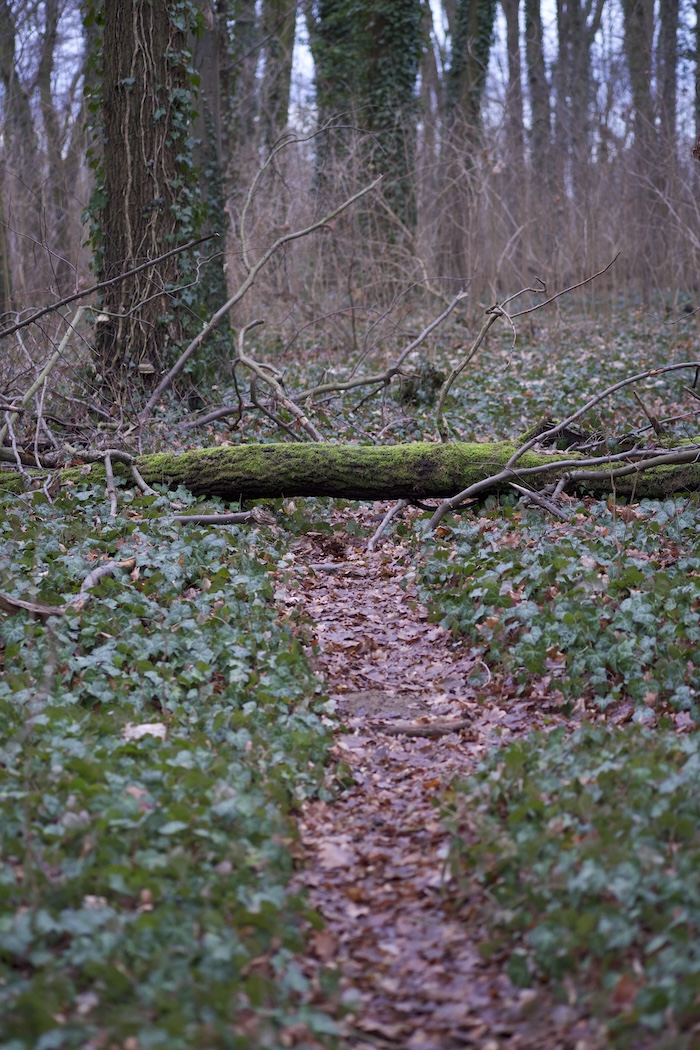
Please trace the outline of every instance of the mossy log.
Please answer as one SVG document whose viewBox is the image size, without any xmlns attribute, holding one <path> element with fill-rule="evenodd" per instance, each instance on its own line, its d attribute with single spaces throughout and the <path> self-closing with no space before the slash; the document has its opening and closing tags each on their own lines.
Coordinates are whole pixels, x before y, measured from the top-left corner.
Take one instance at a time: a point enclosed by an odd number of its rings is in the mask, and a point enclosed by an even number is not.
<svg viewBox="0 0 700 1050">
<path fill-rule="evenodd" d="M 368 446 L 322 443 L 254 444 L 142 456 L 135 463 L 148 484 L 182 485 L 197 495 L 221 497 L 228 500 L 310 496 L 325 496 L 363 500 L 447 498 L 501 471 L 517 449 L 512 442 L 439 444 L 423 442 L 384 446 Z M 678 491 L 700 489 L 700 466 L 694 463 L 656 468 L 615 480 L 615 492 L 640 498 L 661 498 Z M 551 462 L 577 458 L 566 453 L 527 453 L 519 459 L 511 480 L 518 481 L 518 471 L 530 467 L 544 467 L 543 472 L 525 477 L 524 482 L 535 489 L 556 481 L 565 471 L 547 466 Z M 610 480 L 592 480 L 578 485 L 579 490 L 595 495 L 610 494 L 612 487 Z M 508 490 L 508 481 L 501 481 L 492 490 Z"/>
<path fill-rule="evenodd" d="M 320 443 L 253 444 L 139 456 L 133 461 L 149 485 L 184 486 L 198 496 L 218 496 L 228 501 L 305 496 L 325 496 L 359 500 L 446 499 L 501 472 L 522 442 L 466 443 L 443 444 L 426 442 L 379 446 Z M 700 463 L 660 466 L 613 480 L 597 465 L 598 477 L 589 477 L 567 490 L 602 497 L 614 492 L 627 497 L 661 499 L 671 495 L 700 489 Z M 482 489 L 481 493 L 509 491 L 511 480 L 535 489 L 551 484 L 573 469 L 555 466 L 564 459 L 573 462 L 579 457 L 569 452 L 540 452 L 523 454 L 510 476 Z M 23 491 L 27 480 L 9 466 L 0 470 L 0 492 Z M 62 470 L 61 481 L 75 484 L 86 479 L 86 467 Z M 95 481 L 104 477 L 104 464 L 96 461 L 88 472 Z M 27 467 L 25 471 L 42 483 L 46 473 Z M 126 478 L 129 468 L 115 461 L 114 470 Z M 527 468 L 540 468 L 537 473 L 521 474 Z"/>
</svg>

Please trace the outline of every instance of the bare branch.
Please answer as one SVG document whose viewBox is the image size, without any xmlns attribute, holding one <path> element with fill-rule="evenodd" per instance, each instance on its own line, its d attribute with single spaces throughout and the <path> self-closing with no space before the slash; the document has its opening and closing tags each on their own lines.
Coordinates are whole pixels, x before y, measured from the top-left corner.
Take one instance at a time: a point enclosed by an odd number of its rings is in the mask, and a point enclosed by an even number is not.
<svg viewBox="0 0 700 1050">
<path fill-rule="evenodd" d="M 210 234 L 175 248 L 157 257 L 112 278 L 93 285 L 86 289 L 73 294 L 37 311 L 22 321 L 0 332 L 0 339 L 5 338 L 34 323 L 43 317 L 95 292 L 122 281 L 162 262 L 175 255 L 180 254 L 218 236 L 218 234 Z"/>
<path fill-rule="evenodd" d="M 13 598 L 6 595 L 0 595 L 0 606 L 5 612 L 12 614 L 21 611 L 27 611 L 44 621 L 53 616 L 64 616 L 71 608 L 81 612 L 92 598 L 90 591 L 104 576 L 111 575 L 118 567 L 130 571 L 134 569 L 136 564 L 136 559 L 132 558 L 122 561 L 110 561 L 93 569 L 85 578 L 77 595 L 62 606 L 54 606 Z"/>
<path fill-rule="evenodd" d="M 189 359 L 221 321 L 252 287 L 259 273 L 282 245 L 307 236 L 326 225 L 354 203 L 375 189 L 384 177 L 380 176 L 370 184 L 353 195 L 327 215 L 303 229 L 290 232 L 276 239 L 249 271 L 245 279 L 233 295 L 203 326 L 201 330 L 188 346 L 178 360 L 158 385 L 139 417 L 139 421 L 142 426 L 150 416 L 159 399 L 181 372 Z"/>
<path fill-rule="evenodd" d="M 569 520 L 568 516 L 558 508 L 549 500 L 541 494 L 510 481 L 510 487 L 519 492 L 525 499 L 538 505 L 543 509 L 564 521 Z"/>
<path fill-rule="evenodd" d="M 304 391 L 295 396 L 297 400 L 313 399 L 324 394 L 345 392 L 369 385 L 385 385 L 395 376 L 399 374 L 402 364 L 410 353 L 423 343 L 426 338 L 449 316 L 458 304 L 467 296 L 467 292 L 463 290 L 456 295 L 443 312 L 426 326 L 423 330 L 401 353 L 392 366 L 381 373 L 358 379 L 322 384 Z"/>
<path fill-rule="evenodd" d="M 316 442 L 323 441 L 322 436 L 305 414 L 286 394 L 281 384 L 276 377 L 280 373 L 270 367 L 259 363 L 244 354 L 243 349 L 245 336 L 249 330 L 264 323 L 262 320 L 255 320 L 243 328 L 239 334 L 237 360 L 250 370 L 260 380 L 270 387 L 279 401 L 297 420 L 302 429 Z M 290 430 L 285 424 L 275 418 L 275 421 L 285 429 Z M 254 390 L 251 390 L 251 395 L 255 402 Z"/>
<path fill-rule="evenodd" d="M 49 375 L 61 357 L 64 351 L 71 334 L 73 333 L 81 318 L 84 308 L 79 307 L 72 321 L 67 321 L 68 328 L 58 348 L 50 358 L 37 379 L 23 396 L 21 402 L 22 406 L 26 405 Z M 8 427 L 16 420 L 16 412 L 8 418 L 4 427 L 0 428 L 0 445 L 8 433 Z"/>
<path fill-rule="evenodd" d="M 382 521 L 373 535 L 368 542 L 367 547 L 367 551 L 374 551 L 377 543 L 379 539 L 390 523 L 395 517 L 399 516 L 408 504 L 408 499 L 401 499 L 385 514 Z"/>
<path fill-rule="evenodd" d="M 579 282 L 562 290 L 544 301 L 534 306 L 520 311 L 511 315 L 513 319 L 535 312 L 541 309 L 555 301 L 559 298 L 573 291 L 585 286 L 604 274 L 612 267 L 619 257 L 621 253 L 618 251 L 611 261 L 602 269 Z"/>
</svg>

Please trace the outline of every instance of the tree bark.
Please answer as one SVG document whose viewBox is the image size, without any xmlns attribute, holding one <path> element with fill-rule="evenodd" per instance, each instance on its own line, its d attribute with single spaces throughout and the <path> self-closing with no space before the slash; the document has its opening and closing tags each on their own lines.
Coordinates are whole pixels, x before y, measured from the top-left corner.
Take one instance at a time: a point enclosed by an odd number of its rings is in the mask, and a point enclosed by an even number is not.
<svg viewBox="0 0 700 1050">
<path fill-rule="evenodd" d="M 186 34 L 172 22 L 166 0 L 105 0 L 104 11 L 103 74 L 102 84 L 104 200 L 100 216 L 101 236 L 100 278 L 105 281 L 151 257 L 156 257 L 178 242 L 182 225 L 180 213 L 192 204 L 187 174 L 182 170 L 183 136 L 188 135 L 190 111 L 182 112 L 188 88 L 187 71 L 179 57 L 187 52 Z M 177 286 L 181 260 L 174 256 L 155 275 L 147 271 L 108 288 L 102 303 L 104 321 L 99 325 L 96 343 L 104 377 L 123 387 L 126 380 L 164 365 L 170 344 L 182 335 L 169 290 Z"/>
<path fill-rule="evenodd" d="M 543 35 L 540 0 L 525 0 L 525 35 L 531 121 L 530 144 L 532 152 L 532 164 L 538 178 L 547 173 L 551 140 L 550 117 L 550 101 L 544 56 Z"/>
<path fill-rule="evenodd" d="M 446 114 L 442 166 L 443 170 L 444 202 L 439 238 L 442 255 L 439 265 L 441 271 L 451 276 L 459 274 L 461 279 L 472 271 L 475 255 L 472 234 L 477 224 L 473 221 L 475 157 L 480 145 L 481 129 L 481 110 L 494 34 L 496 0 L 457 0 L 451 20 L 451 41 L 450 64 L 445 76 Z"/>
<path fill-rule="evenodd" d="M 43 188 L 46 235 L 52 249 L 53 290 L 59 298 L 69 294 L 75 287 L 75 266 L 66 254 L 70 245 L 69 232 L 70 210 L 62 147 L 62 137 L 59 118 L 54 101 L 52 85 L 55 63 L 55 54 L 58 41 L 58 26 L 61 13 L 58 0 L 46 0 L 44 7 L 45 28 L 43 36 L 37 75 L 45 144 L 48 177 Z"/>
<path fill-rule="evenodd" d="M 675 161 L 677 122 L 677 75 L 678 53 L 679 0 L 661 0 L 659 9 L 660 19 L 660 28 L 658 46 L 658 65 L 660 132 L 662 148 L 667 162 Z"/>
<path fill-rule="evenodd" d="M 423 442 L 388 446 L 361 446 L 318 443 L 248 445 L 141 456 L 134 462 L 147 484 L 182 485 L 198 496 L 219 496 L 227 500 L 313 496 L 368 500 L 447 498 L 501 471 L 518 446 L 512 442 L 443 444 Z M 688 491 L 700 488 L 700 465 L 693 463 L 659 468 L 614 479 L 615 494 L 641 498 L 663 498 L 676 491 Z M 577 457 L 560 451 L 555 453 L 525 453 L 513 470 L 512 480 L 536 488 L 553 483 L 572 469 L 546 469 L 535 475 L 522 475 L 523 470 Z M 614 489 L 608 477 L 579 484 L 578 489 L 594 496 L 608 495 Z M 508 480 L 501 481 L 489 491 L 511 491 Z"/>
<path fill-rule="evenodd" d="M 5 266 L 12 275 L 12 285 L 17 301 L 12 306 L 24 308 L 42 293 L 44 284 L 41 218 L 41 190 L 42 170 L 36 129 L 29 94 L 19 76 L 16 15 L 7 0 L 0 0 L 0 82 L 3 93 L 1 134 L 2 142 L 2 167 L 4 216 L 2 221 L 8 225 L 4 236 Z M 24 239 L 31 243 L 33 267 L 27 266 L 27 253 L 21 250 L 19 242 Z M 41 265 L 36 265 L 37 258 L 41 258 Z"/>
<path fill-rule="evenodd" d="M 289 109 L 292 72 L 292 61 L 295 39 L 297 0 L 262 0 L 262 26 L 265 58 L 264 71 L 260 92 L 266 143 L 269 149 L 280 137 L 287 127 Z"/>
<path fill-rule="evenodd" d="M 643 164 L 648 168 L 649 158 L 656 159 L 656 136 L 651 85 L 652 81 L 653 63 L 654 7 L 653 0 L 622 0 L 624 24 L 624 46 L 630 79 L 633 107 L 633 126 L 635 146 Z"/>
</svg>

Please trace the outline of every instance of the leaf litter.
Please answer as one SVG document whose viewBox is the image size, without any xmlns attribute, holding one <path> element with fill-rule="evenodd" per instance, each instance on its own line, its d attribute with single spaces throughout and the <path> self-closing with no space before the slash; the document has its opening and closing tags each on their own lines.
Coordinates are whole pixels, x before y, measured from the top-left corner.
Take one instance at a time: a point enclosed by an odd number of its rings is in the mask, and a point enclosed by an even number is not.
<svg viewBox="0 0 700 1050">
<path fill-rule="evenodd" d="M 483 890 L 472 888 L 470 898 L 450 892 L 452 877 L 447 865 L 451 837 L 440 817 L 440 805 L 452 782 L 470 774 L 484 755 L 531 732 L 567 724 L 556 692 L 550 702 L 541 682 L 519 696 L 512 678 L 484 666 L 478 651 L 430 620 L 416 590 L 413 552 L 404 540 L 389 543 L 369 554 L 365 543 L 373 525 L 369 509 L 343 512 L 355 521 L 354 535 L 305 534 L 294 546 L 294 572 L 281 571 L 276 598 L 300 611 L 309 622 L 316 669 L 324 678 L 338 717 L 333 754 L 337 775 L 345 787 L 333 801 L 317 800 L 304 802 L 299 819 L 301 846 L 296 884 L 322 919 L 323 927 L 312 934 L 302 966 L 320 998 L 328 1001 L 327 973 L 337 975 L 337 1007 L 345 1012 L 342 1046 L 348 1050 L 399 1046 L 414 1050 L 447 1050 L 451 1047 L 595 1050 L 605 1044 L 598 1026 L 568 1003 L 555 1003 L 548 991 L 515 988 L 498 957 L 485 958 L 480 949 L 486 942 Z M 441 733 L 430 739 L 411 731 L 440 724 Z M 331 556 L 335 570 L 314 570 Z M 409 729 L 390 736 L 391 726 Z"/>
</svg>

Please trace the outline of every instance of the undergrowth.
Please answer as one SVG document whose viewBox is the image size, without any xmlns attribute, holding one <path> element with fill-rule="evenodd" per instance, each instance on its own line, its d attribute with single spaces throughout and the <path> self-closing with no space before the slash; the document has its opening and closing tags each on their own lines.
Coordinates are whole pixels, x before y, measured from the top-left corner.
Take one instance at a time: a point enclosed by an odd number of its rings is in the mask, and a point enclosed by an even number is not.
<svg viewBox="0 0 700 1050">
<path fill-rule="evenodd" d="M 550 521 L 540 510 L 519 510 L 491 499 L 484 514 L 458 522 L 446 540 L 433 545 L 421 575 L 433 616 L 454 631 L 466 634 L 487 661 L 512 674 L 525 690 L 534 676 L 543 677 L 553 694 L 572 701 L 587 693 L 602 710 L 616 702 L 633 700 L 638 706 L 635 719 L 655 720 L 658 711 L 688 711 L 696 718 L 700 671 L 696 664 L 700 633 L 700 558 L 698 551 L 700 528 L 696 500 L 644 501 L 636 507 L 590 501 L 572 508 L 571 522 Z"/>
<path fill-rule="evenodd" d="M 57 604 L 75 594 L 87 572 L 105 558 L 136 558 L 136 570 L 101 580 L 87 609 L 42 623 L 22 613 L 0 623 L 2 649 L 0 783 L 4 815 L 0 828 L 0 1028 L 4 1050 L 115 1045 L 147 1047 L 276 1047 L 288 1044 L 287 1029 L 302 1046 L 329 1039 L 334 1025 L 326 1015 L 309 1007 L 306 982 L 293 957 L 302 947 L 310 916 L 303 902 L 287 890 L 296 840 L 291 814 L 299 801 L 321 790 L 328 733 L 322 724 L 323 702 L 292 624 L 274 606 L 271 570 L 286 554 L 272 532 L 253 527 L 187 528 L 168 522 L 171 499 L 120 495 L 120 517 L 110 521 L 103 491 L 77 486 L 50 505 L 41 492 L 5 500 L 0 519 L 0 590 L 11 596 Z M 193 502 L 186 493 L 178 493 L 180 506 Z"/>
<path fill-rule="evenodd" d="M 567 500 L 567 523 L 509 497 L 473 504 L 427 545 L 418 580 L 432 616 L 470 644 L 475 654 L 511 680 L 520 695 L 533 695 L 564 712 L 588 713 L 593 720 L 572 734 L 533 734 L 489 756 L 476 775 L 454 786 L 445 803 L 445 819 L 452 832 L 453 905 L 482 894 L 487 933 L 482 949 L 487 958 L 505 959 L 512 981 L 523 986 L 546 986 L 604 1021 L 611 1046 L 688 1050 L 697 1045 L 700 1017 L 700 755 L 697 732 L 700 684 L 700 517 L 695 496 L 625 504 L 611 495 L 609 501 Z M 530 343 L 498 385 L 504 394 L 494 398 L 490 384 L 467 388 L 452 401 L 453 428 L 462 436 L 511 437 L 539 418 L 564 417 L 606 385 L 648 367 L 697 357 L 695 343 L 640 314 L 612 333 L 596 326 L 564 330 L 554 355 Z M 677 383 L 650 380 L 641 394 L 649 410 L 661 417 L 684 413 L 679 435 L 696 435 L 695 414 Z M 627 394 L 584 423 L 599 435 L 646 426 L 643 412 Z"/>
<path fill-rule="evenodd" d="M 479 773 L 457 787 L 446 816 L 453 833 L 452 864 L 460 891 L 467 896 L 474 881 L 486 895 L 490 933 L 480 948 L 486 957 L 505 952 L 510 979 L 523 987 L 544 979 L 567 985 L 568 998 L 608 1019 L 610 1042 L 619 1047 L 653 1046 L 678 1049 L 695 1047 L 700 1007 L 700 738 L 633 726 L 621 732 L 587 725 L 568 738 L 560 730 L 514 743 L 484 763 Z M 641 1026 L 654 1041 L 640 1039 Z"/>
</svg>

